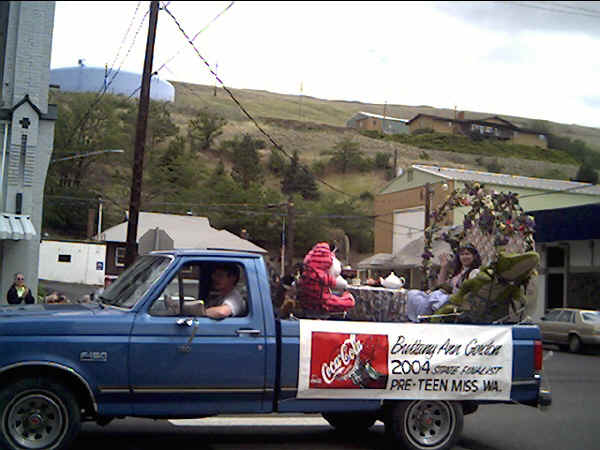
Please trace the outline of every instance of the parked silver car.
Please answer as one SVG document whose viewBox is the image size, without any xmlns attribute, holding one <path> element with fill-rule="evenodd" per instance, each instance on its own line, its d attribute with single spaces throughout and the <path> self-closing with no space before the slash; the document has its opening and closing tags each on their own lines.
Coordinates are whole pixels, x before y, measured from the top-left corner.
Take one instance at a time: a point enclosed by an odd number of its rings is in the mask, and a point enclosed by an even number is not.
<svg viewBox="0 0 600 450">
<path fill-rule="evenodd" d="M 538 324 L 540 328 L 543 342 L 546 343 L 558 344 L 561 348 L 567 348 L 572 352 L 579 352 L 583 345 L 600 345 L 600 311 L 569 308 L 560 308 L 551 310 L 544 316 L 543 316 Z"/>
</svg>

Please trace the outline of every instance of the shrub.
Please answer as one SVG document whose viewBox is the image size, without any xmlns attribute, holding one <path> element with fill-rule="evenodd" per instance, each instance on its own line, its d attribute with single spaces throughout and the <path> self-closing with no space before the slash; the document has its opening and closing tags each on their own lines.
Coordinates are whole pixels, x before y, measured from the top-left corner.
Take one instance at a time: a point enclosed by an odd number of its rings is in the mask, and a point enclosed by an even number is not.
<svg viewBox="0 0 600 450">
<path fill-rule="evenodd" d="M 359 133 L 364 136 L 371 138 L 378 139 L 382 139 L 386 136 L 383 133 L 377 130 L 361 130 Z"/>
<path fill-rule="evenodd" d="M 316 160 L 312 163 L 311 167 L 311 171 L 318 176 L 322 176 L 325 174 L 326 170 L 326 164 L 327 163 L 322 160 Z"/>
<path fill-rule="evenodd" d="M 579 169 L 574 180 L 575 181 L 590 183 L 594 184 L 594 185 L 598 183 L 598 174 L 594 168 L 587 164 L 582 164 Z"/>
<path fill-rule="evenodd" d="M 431 158 L 429 154 L 427 152 L 423 151 L 419 154 L 419 158 L 423 160 L 430 160 Z"/>
<path fill-rule="evenodd" d="M 474 142 L 480 142 L 484 140 L 484 136 L 477 130 L 471 130 L 469 134 L 469 138 Z"/>
<path fill-rule="evenodd" d="M 430 134 L 434 133 L 434 130 L 431 128 L 418 128 L 420 129 L 416 129 L 414 132 L 410 133 L 415 136 L 420 135 L 426 134 Z"/>
<path fill-rule="evenodd" d="M 390 163 L 389 163 L 391 156 L 391 154 L 384 152 L 377 152 L 375 156 L 374 163 L 375 168 L 380 169 L 386 169 L 390 168 Z"/>
<path fill-rule="evenodd" d="M 374 200 L 374 196 L 371 192 L 367 191 L 363 191 L 359 196 L 360 200 L 367 201 L 372 201 Z"/>
<path fill-rule="evenodd" d="M 494 159 L 488 162 L 485 166 L 487 171 L 491 172 L 500 173 L 504 168 L 504 167 L 495 157 Z"/>
</svg>

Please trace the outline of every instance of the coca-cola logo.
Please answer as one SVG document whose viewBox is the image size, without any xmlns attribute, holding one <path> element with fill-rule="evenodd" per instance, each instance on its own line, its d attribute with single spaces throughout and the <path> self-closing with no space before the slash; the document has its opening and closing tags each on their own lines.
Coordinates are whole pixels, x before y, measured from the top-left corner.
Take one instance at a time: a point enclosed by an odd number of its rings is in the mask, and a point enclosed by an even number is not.
<svg viewBox="0 0 600 450">
<path fill-rule="evenodd" d="M 337 379 L 342 377 L 351 371 L 363 348 L 363 345 L 353 333 L 350 337 L 345 340 L 339 348 L 339 351 L 333 355 L 330 361 L 323 363 L 321 367 L 321 375 L 325 384 L 331 384 Z"/>
</svg>

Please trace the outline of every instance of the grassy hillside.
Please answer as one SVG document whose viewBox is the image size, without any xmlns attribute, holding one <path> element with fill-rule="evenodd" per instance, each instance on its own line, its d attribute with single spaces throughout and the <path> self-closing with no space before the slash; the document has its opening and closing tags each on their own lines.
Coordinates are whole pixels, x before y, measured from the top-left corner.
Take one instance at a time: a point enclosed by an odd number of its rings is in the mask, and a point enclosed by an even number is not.
<svg viewBox="0 0 600 450">
<path fill-rule="evenodd" d="M 383 115 L 383 105 L 346 101 L 324 100 L 306 96 L 289 95 L 273 93 L 266 91 L 230 89 L 251 114 L 262 117 L 297 120 L 326 124 L 338 127 L 344 127 L 347 120 L 360 110 Z M 217 89 L 217 97 L 214 96 L 214 87 L 177 82 L 172 82 L 176 90 L 176 107 L 181 111 L 206 107 L 221 114 L 228 119 L 241 120 L 246 119 L 223 89 Z M 567 124 L 545 121 L 550 131 L 555 134 L 584 141 L 594 149 L 600 151 L 600 129 L 572 124 Z M 396 118 L 409 119 L 421 112 L 451 118 L 455 117 L 455 111 L 450 109 L 440 109 L 427 106 L 413 106 L 388 104 L 385 113 Z M 506 115 L 500 116 L 522 127 L 528 128 L 534 119 Z M 494 113 L 465 111 L 465 118 L 470 119 L 481 118 L 497 115 Z"/>
<path fill-rule="evenodd" d="M 345 122 L 358 111 L 381 113 L 382 106 L 357 102 L 335 101 L 258 91 L 232 89 L 233 94 L 267 132 L 290 154 L 296 149 L 301 156 L 302 160 L 310 164 L 325 157 L 321 156 L 321 151 L 330 149 L 342 139 L 349 138 L 360 144 L 361 151 L 370 156 L 383 152 L 398 155 L 397 163 L 400 168 L 416 163 L 424 163 L 484 170 L 500 158 L 503 172 L 526 176 L 567 179 L 576 175 L 577 168 L 572 159 L 551 151 L 545 153 L 532 147 L 526 147 L 526 152 L 516 148 L 482 144 L 480 153 L 477 145 L 464 151 L 459 149 L 448 151 L 454 143 L 442 141 L 425 144 L 408 140 L 397 142 L 369 138 L 345 126 Z M 236 135 L 247 133 L 257 138 L 265 139 L 223 89 L 218 89 L 214 96 L 214 87 L 174 82 L 176 90 L 174 116 L 177 123 L 184 129 L 194 111 L 205 108 L 228 119 L 228 123 L 216 145 Z M 342 187 L 355 195 L 367 190 L 374 194 L 386 181 L 381 170 L 342 176 L 325 173 L 324 178 L 333 184 L 338 178 L 345 180 Z M 418 112 L 450 116 L 454 111 L 436 109 L 424 106 L 388 105 L 389 115 L 408 119 Z M 557 130 L 569 128 L 572 137 L 584 140 L 585 134 L 577 134 L 580 127 L 571 127 L 561 124 L 549 124 Z M 592 137 L 600 143 L 600 130 L 590 128 Z M 529 119 L 506 117 L 527 127 Z M 265 159 L 270 149 L 269 145 L 265 151 Z M 473 117 L 477 114 L 466 113 L 467 117 Z M 488 116 L 493 114 L 479 114 L 479 116 Z M 522 159 L 525 153 L 527 159 Z"/>
</svg>

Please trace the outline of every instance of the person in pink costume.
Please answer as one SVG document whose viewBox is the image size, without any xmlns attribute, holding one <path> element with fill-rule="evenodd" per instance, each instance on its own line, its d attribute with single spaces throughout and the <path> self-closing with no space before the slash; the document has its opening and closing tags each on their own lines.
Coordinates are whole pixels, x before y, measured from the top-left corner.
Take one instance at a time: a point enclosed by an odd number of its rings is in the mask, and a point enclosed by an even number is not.
<svg viewBox="0 0 600 450">
<path fill-rule="evenodd" d="M 300 306 L 307 312 L 323 313 L 344 312 L 354 307 L 355 301 L 351 293 L 345 292 L 340 296 L 333 294 L 332 289 L 344 291 L 348 284 L 341 276 L 341 264 L 327 242 L 320 242 L 313 247 L 304 258 L 299 290 Z"/>
</svg>

